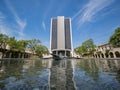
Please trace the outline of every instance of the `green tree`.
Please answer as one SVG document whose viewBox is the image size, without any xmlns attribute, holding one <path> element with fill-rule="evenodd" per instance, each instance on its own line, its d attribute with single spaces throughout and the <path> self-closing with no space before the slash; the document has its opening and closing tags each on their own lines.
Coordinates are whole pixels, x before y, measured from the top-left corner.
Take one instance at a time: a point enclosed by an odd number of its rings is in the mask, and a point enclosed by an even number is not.
<svg viewBox="0 0 120 90">
<path fill-rule="evenodd" d="M 40 40 L 36 39 L 32 39 L 34 40 L 30 40 L 27 46 L 27 48 L 29 48 L 34 54 L 37 49 L 37 46 L 41 44 Z"/>
<path fill-rule="evenodd" d="M 31 40 L 20 40 L 17 42 L 19 47 L 17 48 L 21 51 L 24 51 L 24 53 L 26 49 L 28 44 L 29 44 Z"/>
<path fill-rule="evenodd" d="M 92 39 L 90 39 L 82 43 L 82 47 L 83 46 L 85 50 L 84 51 L 89 54 L 93 54 L 95 50 L 95 45 Z"/>
<path fill-rule="evenodd" d="M 94 53 L 96 45 L 95 47 L 95 45 L 92 39 L 88 39 L 90 40 L 86 40 L 86 41 L 82 43 L 82 46 L 80 46 L 74 49 L 75 53 L 81 55 L 81 56 L 86 55 L 92 55 Z"/>
<path fill-rule="evenodd" d="M 83 46 L 80 46 L 74 49 L 75 53 L 82 56 L 86 51 L 87 53 L 87 49 Z"/>
<path fill-rule="evenodd" d="M 18 46 L 19 48 L 19 44 L 18 44 L 16 39 L 14 38 L 16 37 L 10 37 L 9 39 L 9 43 L 8 43 L 10 47 L 10 50 L 17 50 Z"/>
<path fill-rule="evenodd" d="M 49 52 L 47 48 L 48 47 L 46 47 L 42 45 L 38 45 L 36 48 L 36 52 L 35 50 L 36 54 L 40 57 L 43 57 L 43 54 L 48 54 Z"/>
<path fill-rule="evenodd" d="M 113 35 L 110 37 L 109 41 L 110 45 L 111 43 L 113 47 L 120 47 L 120 27 L 118 27 L 115 31 Z"/>
<path fill-rule="evenodd" d="M 2 57 L 6 56 L 5 55 L 5 51 L 7 50 L 5 50 L 7 45 L 8 45 L 8 40 L 9 42 L 8 38 L 9 39 L 7 35 L 3 34 L 0 34 L 0 48 L 3 49 L 2 53 Z"/>
<path fill-rule="evenodd" d="M 4 34 L 0 34 L 0 48 L 6 49 L 6 47 L 8 44 L 8 40 L 9 40 L 8 36 Z"/>
<path fill-rule="evenodd" d="M 14 38 L 16 37 L 8 37 L 8 36 L 4 34 L 0 34 L 0 48 L 4 49 L 3 50 L 3 57 L 4 55 L 4 54 L 6 50 L 5 50 L 7 45 L 9 45 L 10 49 L 11 50 L 16 51 L 25 52 L 26 48 L 27 49 L 31 50 L 34 55 L 35 53 L 39 56 L 42 57 L 43 54 L 48 54 L 49 52 L 47 48 L 48 47 L 46 47 L 42 45 L 41 44 L 40 40 L 36 39 L 30 40 L 20 40 L 18 41 Z"/>
<path fill-rule="evenodd" d="M 10 37 L 9 40 L 8 45 L 10 46 L 10 50 L 14 50 L 18 51 L 25 52 L 26 48 L 30 41 L 31 40 L 20 40 L 18 41 L 14 38 L 16 37 Z"/>
<path fill-rule="evenodd" d="M 87 48 L 94 48 L 95 47 L 94 43 L 92 39 L 88 39 L 90 40 L 86 40 L 86 41 L 82 43 L 82 47 L 83 46 Z"/>
</svg>

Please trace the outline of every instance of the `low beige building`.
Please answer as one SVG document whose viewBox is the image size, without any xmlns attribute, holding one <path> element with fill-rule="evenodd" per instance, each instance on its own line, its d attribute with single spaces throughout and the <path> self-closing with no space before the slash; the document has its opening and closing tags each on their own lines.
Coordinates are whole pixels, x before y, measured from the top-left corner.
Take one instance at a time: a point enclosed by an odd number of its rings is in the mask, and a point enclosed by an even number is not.
<svg viewBox="0 0 120 90">
<path fill-rule="evenodd" d="M 93 56 L 96 58 L 120 58 L 120 47 L 116 48 L 112 47 L 112 44 L 111 46 L 108 42 L 106 43 L 101 44 L 96 47 L 96 51 Z"/>
</svg>

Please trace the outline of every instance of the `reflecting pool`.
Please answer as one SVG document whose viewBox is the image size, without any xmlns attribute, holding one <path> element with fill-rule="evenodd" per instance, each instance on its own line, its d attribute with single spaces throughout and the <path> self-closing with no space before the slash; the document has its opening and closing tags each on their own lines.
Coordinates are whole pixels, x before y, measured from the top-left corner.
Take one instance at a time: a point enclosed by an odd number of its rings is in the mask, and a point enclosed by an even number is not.
<svg viewBox="0 0 120 90">
<path fill-rule="evenodd" d="M 43 59 L 44 60 L 0 60 L 0 90 L 120 90 L 120 60 L 105 60 L 95 59 L 97 60 L 91 59 L 72 59 L 62 60 L 56 61 L 51 59 L 47 60 Z"/>
</svg>

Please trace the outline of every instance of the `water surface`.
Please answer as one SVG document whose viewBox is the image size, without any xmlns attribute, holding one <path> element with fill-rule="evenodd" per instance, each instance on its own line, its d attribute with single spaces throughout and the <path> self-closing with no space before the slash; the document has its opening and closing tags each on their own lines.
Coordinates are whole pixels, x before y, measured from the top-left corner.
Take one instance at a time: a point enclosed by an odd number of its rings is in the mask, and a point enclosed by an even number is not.
<svg viewBox="0 0 120 90">
<path fill-rule="evenodd" d="M 97 60 L 91 59 L 86 60 L 82 59 L 72 59 L 56 61 L 51 59 L 47 60 L 43 59 L 45 60 L 1 60 L 0 63 L 0 89 L 3 90 L 119 90 L 120 86 L 120 60 L 103 60 L 95 59 Z"/>
</svg>

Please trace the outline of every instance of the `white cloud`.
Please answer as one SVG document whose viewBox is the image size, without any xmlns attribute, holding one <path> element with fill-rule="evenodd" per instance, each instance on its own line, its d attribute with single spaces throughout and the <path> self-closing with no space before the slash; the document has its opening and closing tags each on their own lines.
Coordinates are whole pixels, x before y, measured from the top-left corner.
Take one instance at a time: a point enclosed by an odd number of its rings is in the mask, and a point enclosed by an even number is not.
<svg viewBox="0 0 120 90">
<path fill-rule="evenodd" d="M 10 28 L 5 25 L 0 25 L 0 33 L 8 35 L 12 35 L 12 30 Z"/>
<path fill-rule="evenodd" d="M 5 17 L 1 11 L 0 13 L 0 20 L 3 19 L 5 19 Z"/>
<path fill-rule="evenodd" d="M 8 0 L 5 0 L 5 2 L 7 6 L 13 15 L 15 19 L 15 20 L 18 25 L 19 30 L 18 33 L 21 39 L 24 35 L 24 32 L 23 34 L 24 28 L 25 28 L 27 23 L 26 20 L 22 20 L 17 14 L 15 10 Z"/>
<path fill-rule="evenodd" d="M 95 16 L 97 14 L 106 7 L 110 5 L 114 0 L 89 0 L 89 2 L 81 9 L 72 17 L 72 20 L 78 19 L 78 23 L 79 25 L 85 23 L 85 22 L 89 22 L 92 21 L 92 20 Z"/>
<path fill-rule="evenodd" d="M 46 26 L 44 21 L 43 20 L 42 25 L 43 29 L 46 30 Z"/>
<path fill-rule="evenodd" d="M 6 17 L 5 16 L 1 11 L 0 13 L 0 33 L 8 35 L 12 35 L 12 32 L 10 28 L 9 29 L 9 25 L 8 27 L 5 21 Z"/>
</svg>

